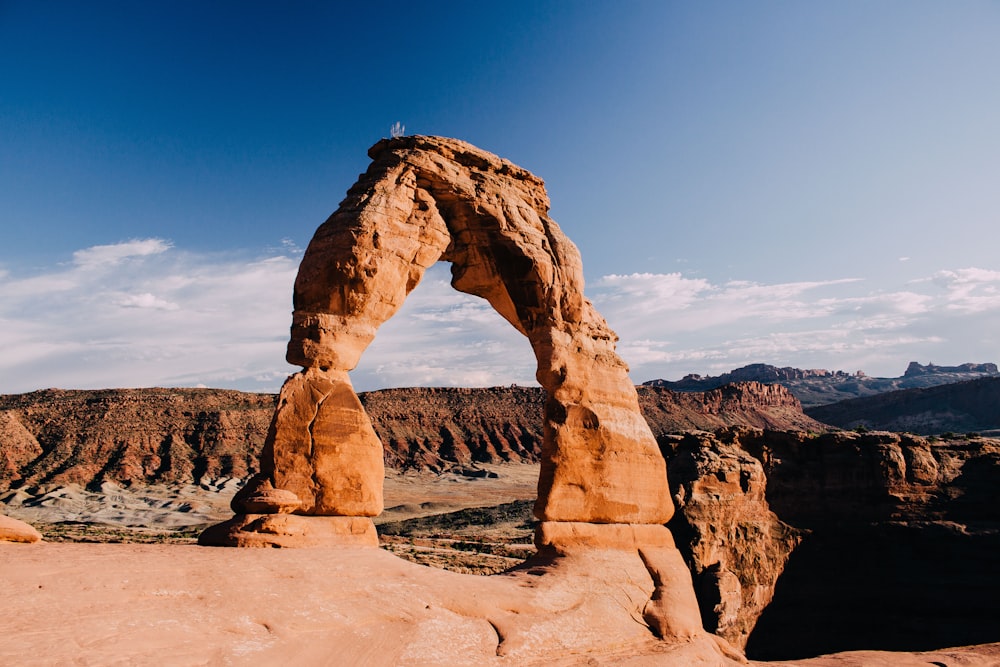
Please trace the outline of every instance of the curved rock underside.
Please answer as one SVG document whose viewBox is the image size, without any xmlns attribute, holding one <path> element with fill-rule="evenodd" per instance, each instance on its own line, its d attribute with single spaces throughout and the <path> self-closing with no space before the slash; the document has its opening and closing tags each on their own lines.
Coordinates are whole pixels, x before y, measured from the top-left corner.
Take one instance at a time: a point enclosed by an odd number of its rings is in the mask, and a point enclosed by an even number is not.
<svg viewBox="0 0 1000 667">
<path fill-rule="evenodd" d="M 369 152 L 374 162 L 348 193 L 338 210 L 317 230 L 303 258 L 295 284 L 293 321 L 286 359 L 305 368 L 285 383 L 262 456 L 260 476 L 235 500 L 234 509 L 241 514 L 293 513 L 307 515 L 369 517 L 381 513 L 382 447 L 347 377 L 383 322 L 392 317 L 432 263 L 451 262 L 453 287 L 486 299 L 508 322 L 529 339 L 537 360 L 536 377 L 547 393 L 538 498 L 534 514 L 544 522 L 556 522 L 538 535 L 575 539 L 581 532 L 569 524 L 664 524 L 673 514 L 663 458 L 641 412 L 627 366 L 615 352 L 616 335 L 584 296 L 580 253 L 548 215 L 549 201 L 541 180 L 509 162 L 457 140 L 416 136 L 380 141 Z"/>
</svg>

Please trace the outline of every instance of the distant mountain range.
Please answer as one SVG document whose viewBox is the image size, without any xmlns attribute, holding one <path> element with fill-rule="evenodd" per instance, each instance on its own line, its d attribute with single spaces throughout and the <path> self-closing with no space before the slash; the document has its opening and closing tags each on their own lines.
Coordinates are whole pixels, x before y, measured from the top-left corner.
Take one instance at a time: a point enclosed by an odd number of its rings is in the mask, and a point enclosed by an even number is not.
<svg viewBox="0 0 1000 667">
<path fill-rule="evenodd" d="M 922 365 L 913 360 L 902 376 L 893 378 L 870 377 L 859 371 L 855 373 L 817 369 L 807 370 L 763 364 L 752 364 L 718 376 L 687 375 L 679 381 L 653 380 L 642 384 L 684 392 L 703 392 L 734 382 L 756 381 L 766 384 L 779 384 L 790 390 L 806 409 L 850 399 L 866 397 L 899 390 L 925 388 L 961 382 L 983 377 L 1000 376 L 1000 371 L 995 363 L 967 363 L 957 366 Z"/>
</svg>

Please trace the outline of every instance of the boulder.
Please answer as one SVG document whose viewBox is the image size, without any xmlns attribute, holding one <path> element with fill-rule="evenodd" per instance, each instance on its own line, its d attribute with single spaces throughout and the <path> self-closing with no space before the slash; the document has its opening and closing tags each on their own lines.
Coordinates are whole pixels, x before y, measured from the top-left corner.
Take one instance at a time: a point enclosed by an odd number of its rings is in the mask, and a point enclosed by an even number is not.
<svg viewBox="0 0 1000 667">
<path fill-rule="evenodd" d="M 40 541 L 42 538 L 41 534 L 32 526 L 24 522 L 4 515 L 0 515 L 0 541 L 4 541 L 24 543 L 34 543 Z"/>
</svg>

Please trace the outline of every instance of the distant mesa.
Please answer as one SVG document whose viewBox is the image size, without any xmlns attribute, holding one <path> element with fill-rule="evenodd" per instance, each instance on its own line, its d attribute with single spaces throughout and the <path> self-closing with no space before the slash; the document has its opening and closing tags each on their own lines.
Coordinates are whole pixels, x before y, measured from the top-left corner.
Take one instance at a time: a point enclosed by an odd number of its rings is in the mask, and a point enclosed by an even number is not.
<svg viewBox="0 0 1000 667">
<path fill-rule="evenodd" d="M 957 366 L 922 365 L 911 361 L 903 376 L 895 378 L 883 378 L 871 377 L 859 370 L 851 373 L 840 370 L 834 371 L 819 369 L 804 370 L 790 367 L 778 367 L 766 364 L 753 364 L 716 376 L 687 375 L 679 381 L 653 380 L 644 383 L 645 385 L 663 387 L 677 391 L 706 391 L 734 382 L 753 381 L 769 384 L 781 384 L 790 390 L 801 402 L 805 408 L 833 403 L 847 399 L 874 395 L 897 390 L 940 385 L 964 381 L 980 377 L 1000 375 L 996 363 L 967 363 Z"/>
<path fill-rule="evenodd" d="M 997 365 L 993 363 L 967 363 L 956 366 L 937 366 L 931 363 L 925 366 L 913 360 L 908 366 L 903 377 L 909 377 L 946 374 L 958 374 L 981 375 L 991 376 L 1000 374 Z"/>
</svg>

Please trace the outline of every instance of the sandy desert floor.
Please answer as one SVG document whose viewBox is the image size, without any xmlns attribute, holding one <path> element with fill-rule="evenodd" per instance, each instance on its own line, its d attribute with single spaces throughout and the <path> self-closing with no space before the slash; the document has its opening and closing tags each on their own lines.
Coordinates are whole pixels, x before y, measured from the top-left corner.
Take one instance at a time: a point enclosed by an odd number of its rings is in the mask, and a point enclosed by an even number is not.
<svg viewBox="0 0 1000 667">
<path fill-rule="evenodd" d="M 0 512 L 33 524 L 82 523 L 129 528 L 143 528 L 155 533 L 197 528 L 229 518 L 232 514 L 228 504 L 242 483 L 239 479 L 222 478 L 194 484 L 158 485 L 123 487 L 111 482 L 103 483 L 99 490 L 89 490 L 77 485 L 52 485 L 0 492 Z M 478 464 L 473 467 L 457 467 L 454 471 L 438 474 L 421 471 L 386 471 L 384 498 L 386 509 L 376 522 L 382 523 L 450 512 L 467 508 L 535 498 L 539 468 L 538 464 L 512 464 L 502 465 Z"/>
</svg>

